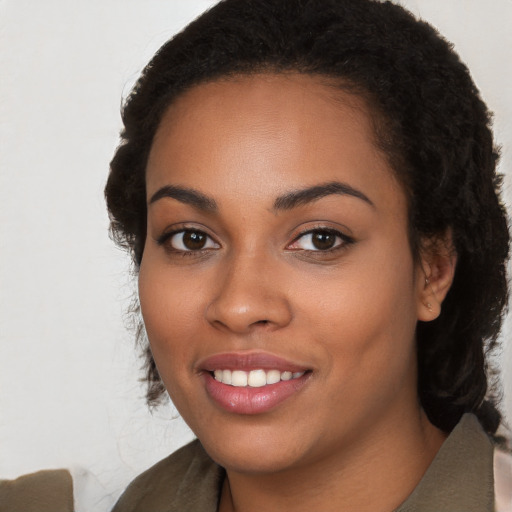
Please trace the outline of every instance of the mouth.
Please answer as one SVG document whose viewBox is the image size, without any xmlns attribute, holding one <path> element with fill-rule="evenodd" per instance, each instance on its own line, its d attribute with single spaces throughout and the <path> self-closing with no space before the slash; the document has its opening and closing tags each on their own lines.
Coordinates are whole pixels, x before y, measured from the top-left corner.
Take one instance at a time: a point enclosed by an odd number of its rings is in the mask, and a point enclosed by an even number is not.
<svg viewBox="0 0 512 512">
<path fill-rule="evenodd" d="M 225 369 L 217 369 L 210 373 L 217 382 L 235 387 L 246 387 L 259 388 L 268 385 L 276 384 L 282 381 L 287 381 L 300 378 L 307 372 L 305 371 L 294 372 L 288 371 L 281 371 L 278 369 L 263 370 L 265 369 L 257 369 L 249 371 Z"/>
<path fill-rule="evenodd" d="M 309 381 L 313 370 L 267 353 L 228 353 L 213 356 L 200 363 L 201 372 L 207 393 L 212 401 L 222 409 L 231 413 L 245 415 L 252 415 L 266 413 L 298 394 Z"/>
</svg>

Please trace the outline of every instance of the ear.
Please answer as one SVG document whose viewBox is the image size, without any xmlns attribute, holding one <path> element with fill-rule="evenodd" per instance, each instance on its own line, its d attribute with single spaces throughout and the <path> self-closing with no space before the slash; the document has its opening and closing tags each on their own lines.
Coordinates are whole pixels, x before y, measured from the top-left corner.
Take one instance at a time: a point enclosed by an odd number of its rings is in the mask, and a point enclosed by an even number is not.
<svg viewBox="0 0 512 512">
<path fill-rule="evenodd" d="M 420 259 L 417 269 L 417 312 L 418 320 L 425 321 L 431 321 L 437 318 L 441 314 L 442 303 L 446 296 L 452 284 L 455 272 L 457 257 L 453 244 L 451 230 L 447 230 L 445 234 L 432 239 L 424 240 L 420 251 Z"/>
</svg>

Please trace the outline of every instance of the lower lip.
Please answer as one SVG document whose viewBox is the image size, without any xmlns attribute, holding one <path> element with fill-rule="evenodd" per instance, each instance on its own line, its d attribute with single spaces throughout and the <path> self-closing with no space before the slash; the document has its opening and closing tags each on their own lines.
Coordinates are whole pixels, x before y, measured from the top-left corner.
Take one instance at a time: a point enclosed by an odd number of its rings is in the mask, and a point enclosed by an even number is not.
<svg viewBox="0 0 512 512">
<path fill-rule="evenodd" d="M 303 376 L 293 379 L 259 387 L 237 387 L 224 384 L 216 380 L 209 372 L 204 372 L 207 392 L 214 401 L 223 409 L 236 414 L 252 415 L 264 413 L 271 410 L 301 390 L 308 380 L 311 373 L 307 372 Z"/>
</svg>

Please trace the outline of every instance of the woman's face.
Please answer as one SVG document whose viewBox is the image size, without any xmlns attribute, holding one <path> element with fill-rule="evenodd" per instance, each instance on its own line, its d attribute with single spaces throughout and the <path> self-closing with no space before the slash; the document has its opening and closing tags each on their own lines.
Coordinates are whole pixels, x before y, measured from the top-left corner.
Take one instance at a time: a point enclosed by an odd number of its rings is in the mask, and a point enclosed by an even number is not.
<svg viewBox="0 0 512 512">
<path fill-rule="evenodd" d="M 307 75 L 258 75 L 199 85 L 182 96 L 169 108 L 156 134 L 147 168 L 148 232 L 139 278 L 140 301 L 151 348 L 161 376 L 176 407 L 214 459 L 229 470 L 264 472 L 309 465 L 317 460 L 349 452 L 362 443 L 378 443 L 396 434 L 403 422 L 420 411 L 416 393 L 415 326 L 423 308 L 424 274 L 412 257 L 408 240 L 406 198 L 385 157 L 374 144 L 370 114 L 362 99 L 336 90 Z"/>
</svg>

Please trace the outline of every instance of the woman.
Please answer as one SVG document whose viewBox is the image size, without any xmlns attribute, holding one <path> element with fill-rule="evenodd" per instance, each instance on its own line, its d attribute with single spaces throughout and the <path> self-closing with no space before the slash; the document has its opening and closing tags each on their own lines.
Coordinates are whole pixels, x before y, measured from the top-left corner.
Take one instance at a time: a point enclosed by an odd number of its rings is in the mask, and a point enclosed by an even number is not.
<svg viewBox="0 0 512 512">
<path fill-rule="evenodd" d="M 489 438 L 500 425 L 500 416 L 488 387 L 485 354 L 495 346 L 507 295 L 505 269 L 509 240 L 505 211 L 498 197 L 499 187 L 489 114 L 465 67 L 438 33 L 396 5 L 369 0 L 223 0 L 162 47 L 143 73 L 124 107 L 122 143 L 113 158 L 106 194 L 115 238 L 131 251 L 139 273 L 139 298 L 147 336 L 148 399 L 155 400 L 166 390 L 198 439 L 136 478 L 117 504 L 114 511 L 206 510 L 233 511 L 269 510 L 446 511 L 494 510 L 493 446 Z"/>
</svg>

